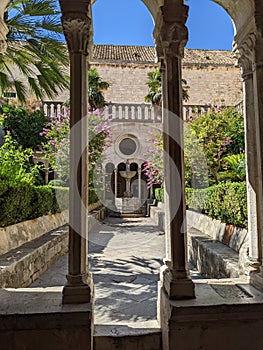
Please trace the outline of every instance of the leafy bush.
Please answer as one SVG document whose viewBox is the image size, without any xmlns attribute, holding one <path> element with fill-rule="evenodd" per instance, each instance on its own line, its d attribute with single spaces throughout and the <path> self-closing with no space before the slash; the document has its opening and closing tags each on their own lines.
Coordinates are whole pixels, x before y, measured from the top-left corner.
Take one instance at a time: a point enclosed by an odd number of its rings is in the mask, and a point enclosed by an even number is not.
<svg viewBox="0 0 263 350">
<path fill-rule="evenodd" d="M 52 191 L 53 200 L 52 213 L 57 213 L 69 208 L 69 188 L 67 187 L 55 186 L 51 186 L 49 187 Z"/>
<path fill-rule="evenodd" d="M 98 198 L 97 193 L 95 188 L 89 187 L 88 198 L 88 203 L 89 205 L 94 203 L 98 202 L 99 199 Z"/>
<path fill-rule="evenodd" d="M 5 192 L 0 198 L 0 226 L 7 226 L 25 220 L 29 217 L 32 212 L 31 204 L 33 199 L 33 187 L 25 182 L 24 184 L 19 184 L 15 186 L 9 186 Z"/>
<path fill-rule="evenodd" d="M 243 227 L 247 228 L 247 203 L 246 182 L 240 182 L 232 183 L 228 182 L 215 185 L 205 189 L 200 189 L 186 188 L 186 204 L 188 208 L 201 212 L 213 218 L 229 224 L 232 224 L 239 227 Z M 155 198 L 159 201 L 163 202 L 164 194 L 164 188 L 159 188 L 155 190 Z"/>
<path fill-rule="evenodd" d="M 29 216 L 30 219 L 38 218 L 38 217 L 49 214 L 51 211 L 54 205 L 54 203 L 52 189 L 46 186 L 39 186 L 37 187 L 33 187 L 32 190 L 33 191 L 30 205 L 31 209 L 31 212 Z"/>
<path fill-rule="evenodd" d="M 0 197 L 0 226 L 6 226 L 27 220 L 33 219 L 47 214 L 60 212 L 68 208 L 69 198 L 69 189 L 64 187 L 35 186 L 27 183 L 21 183 L 14 186 L 9 184 L 5 191 Z"/>
<path fill-rule="evenodd" d="M 201 153 L 205 156 L 210 185 L 218 184 L 220 180 L 218 173 L 222 170 L 223 160 L 224 157 L 235 154 L 243 153 L 245 148 L 244 141 L 244 122 L 243 117 L 234 107 L 226 107 L 218 106 L 216 107 L 211 107 L 209 111 L 199 116 L 187 121 L 186 125 L 188 131 L 185 135 L 185 156 L 187 175 L 187 187 L 191 186 L 191 181 L 192 176 L 191 172 L 195 172 L 195 166 L 190 166 L 189 162 L 194 159 L 198 159 L 201 147 Z M 199 178 L 201 174 L 194 174 Z"/>
<path fill-rule="evenodd" d="M 226 223 L 241 227 L 247 227 L 247 205 L 246 182 L 239 182 L 235 183 L 224 183 L 212 186 L 206 189 L 196 190 L 186 188 L 186 201 L 188 208 L 190 208 L 201 212 L 211 217 Z"/>
<path fill-rule="evenodd" d="M 22 107 L 16 107 L 9 104 L 4 104 L 0 109 L 0 114 L 3 114 L 3 123 L 4 129 L 10 131 L 13 138 L 17 143 L 20 146 L 24 149 L 30 148 L 35 149 L 39 147 L 45 141 L 45 137 L 40 135 L 48 120 L 43 111 L 39 110 L 29 113 L 28 110 Z"/>
<path fill-rule="evenodd" d="M 164 202 L 164 188 L 156 188 L 154 192 L 155 199 L 158 201 L 163 202 Z"/>
<path fill-rule="evenodd" d="M 39 167 L 30 165 L 30 158 L 33 154 L 33 151 L 30 149 L 23 150 L 21 146 L 16 147 L 15 143 L 11 136 L 8 133 L 5 137 L 5 142 L 0 148 L 0 178 L 6 182 L 10 185 L 14 186 L 20 183 L 24 183 L 33 184 L 37 181 L 39 174 Z M 0 195 L 3 190 L 2 188 L 0 191 Z"/>
</svg>

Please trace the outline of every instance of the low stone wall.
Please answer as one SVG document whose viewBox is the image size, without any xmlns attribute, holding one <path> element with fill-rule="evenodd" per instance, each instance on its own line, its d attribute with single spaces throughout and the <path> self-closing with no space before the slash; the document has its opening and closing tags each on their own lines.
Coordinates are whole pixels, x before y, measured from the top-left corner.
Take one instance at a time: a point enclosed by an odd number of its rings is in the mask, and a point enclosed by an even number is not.
<svg viewBox="0 0 263 350">
<path fill-rule="evenodd" d="M 68 223 L 68 210 L 66 210 L 61 213 L 54 214 L 52 215 L 48 215 L 31 220 L 29 220 L 12 225 L 5 227 L 0 227 L 0 255 L 4 254 L 28 242 L 40 237 L 44 234 Z"/>
<path fill-rule="evenodd" d="M 244 275 L 248 275 L 254 269 L 249 265 L 248 254 L 248 234 L 247 230 L 222 223 L 219 221 L 211 218 L 206 215 L 189 210 L 187 210 L 188 240 L 188 252 L 189 262 L 195 266 L 201 274 L 208 278 L 235 278 Z M 150 215 L 154 222 L 165 232 L 165 212 L 163 203 L 158 203 L 157 207 L 151 207 L 150 211 Z"/>
<path fill-rule="evenodd" d="M 248 275 L 254 268 L 250 266 L 248 257 L 249 239 L 247 230 L 223 223 L 218 220 L 213 219 L 203 214 L 188 209 L 187 213 L 188 235 L 188 249 L 189 261 L 196 266 L 200 273 L 210 278 L 238 277 L 244 275 Z"/>
<path fill-rule="evenodd" d="M 241 250 L 244 245 L 248 245 L 248 234 L 247 230 L 243 228 L 239 228 L 232 225 L 229 225 L 218 220 L 210 218 L 206 215 L 191 210 L 187 210 L 187 221 L 188 227 L 196 229 L 204 233 L 214 239 L 228 246 L 237 252 Z"/>
<path fill-rule="evenodd" d="M 49 215 L 9 226 L 0 230 L 0 253 L 0 287 L 15 288 L 27 287 L 42 274 L 47 270 L 62 256 L 67 253 L 68 247 L 68 211 L 53 215 Z M 106 214 L 106 210 L 100 203 L 96 203 L 89 207 L 89 217 L 88 224 L 89 230 L 96 225 L 98 221 L 103 220 Z"/>
</svg>

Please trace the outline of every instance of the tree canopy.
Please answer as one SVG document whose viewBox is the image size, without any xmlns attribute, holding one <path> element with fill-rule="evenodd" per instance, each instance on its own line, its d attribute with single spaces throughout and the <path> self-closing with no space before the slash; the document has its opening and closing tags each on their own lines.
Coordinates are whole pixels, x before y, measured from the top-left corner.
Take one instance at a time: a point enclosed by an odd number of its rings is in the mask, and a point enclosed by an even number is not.
<svg viewBox="0 0 263 350">
<path fill-rule="evenodd" d="M 60 18 L 60 14 L 56 0 L 11 0 L 8 5 L 5 16 L 5 20 L 9 31 L 7 37 L 7 49 L 5 53 L 0 54 L 0 95 L 4 96 L 11 91 L 15 91 L 20 102 L 24 102 L 29 93 L 32 93 L 39 99 L 46 95 L 47 97 L 52 98 L 62 90 L 68 87 L 68 55 L 66 46 L 63 42 L 63 32 Z"/>
</svg>

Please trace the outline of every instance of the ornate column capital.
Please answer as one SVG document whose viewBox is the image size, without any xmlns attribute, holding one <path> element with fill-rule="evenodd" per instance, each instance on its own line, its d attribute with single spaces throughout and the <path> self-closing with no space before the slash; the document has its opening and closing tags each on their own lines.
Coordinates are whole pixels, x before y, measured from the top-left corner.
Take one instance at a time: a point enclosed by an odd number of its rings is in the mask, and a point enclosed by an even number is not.
<svg viewBox="0 0 263 350">
<path fill-rule="evenodd" d="M 88 55 L 88 49 L 92 35 L 91 5 L 91 0 L 59 0 L 60 2 L 62 13 L 62 24 L 69 51 L 71 53 L 80 53 L 84 55 Z"/>
<path fill-rule="evenodd" d="M 256 38 L 256 33 L 254 32 L 249 32 L 242 40 L 236 39 L 233 44 L 233 51 L 237 59 L 238 63 L 242 68 L 242 74 L 244 79 L 245 79 L 251 75 L 252 75 L 253 69 L 255 48 Z"/>
<path fill-rule="evenodd" d="M 185 5 L 179 3 L 173 2 L 165 2 L 163 7 L 161 7 L 158 15 L 154 32 L 154 36 L 156 44 L 157 54 L 159 59 L 166 56 L 174 56 L 182 58 L 184 53 L 184 46 L 186 45 L 188 38 L 188 30 L 185 24 L 188 16 L 189 7 Z"/>
</svg>

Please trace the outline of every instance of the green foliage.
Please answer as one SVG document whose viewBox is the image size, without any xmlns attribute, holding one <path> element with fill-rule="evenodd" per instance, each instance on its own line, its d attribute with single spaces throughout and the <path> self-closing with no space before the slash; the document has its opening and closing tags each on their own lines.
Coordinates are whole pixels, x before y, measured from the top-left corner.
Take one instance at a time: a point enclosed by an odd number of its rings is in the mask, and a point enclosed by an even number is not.
<svg viewBox="0 0 263 350">
<path fill-rule="evenodd" d="M 161 106 L 162 102 L 162 82 L 160 68 L 158 67 L 155 71 L 151 72 L 148 73 L 148 82 L 147 80 L 148 91 L 147 95 L 145 97 L 145 101 L 148 102 L 153 103 L 151 104 Z"/>
<path fill-rule="evenodd" d="M 44 135 L 47 141 L 42 145 L 44 154 L 51 166 L 58 174 L 63 181 L 67 182 L 69 178 L 69 149 L 70 127 L 69 123 L 70 119 L 69 109 L 67 112 L 61 115 L 56 115 L 52 117 L 46 127 L 40 135 Z M 110 127 L 107 120 L 105 120 L 103 114 L 100 113 L 100 110 L 96 110 L 88 113 L 88 132 L 89 140 L 88 149 L 89 171 L 89 182 L 94 182 L 93 177 L 98 178 L 97 174 L 94 175 L 94 170 L 98 164 L 104 150 L 109 144 L 111 141 L 110 137 L 111 135 Z"/>
<path fill-rule="evenodd" d="M 227 156 L 223 158 L 223 163 L 222 167 L 224 171 L 223 171 L 218 174 L 220 182 L 227 181 L 237 182 L 238 181 L 245 181 L 246 179 L 246 168 L 245 155 L 246 154 L 243 153 L 239 154 L 235 154 Z"/>
<path fill-rule="evenodd" d="M 52 191 L 53 204 L 51 209 L 52 213 L 57 213 L 69 208 L 69 189 L 68 187 L 54 186 L 49 186 L 49 187 Z"/>
<path fill-rule="evenodd" d="M 188 208 L 196 210 L 206 214 L 211 217 L 226 223 L 241 227 L 247 227 L 247 205 L 246 182 L 238 182 L 236 183 L 224 183 L 212 186 L 206 189 L 186 189 L 186 200 Z"/>
<path fill-rule="evenodd" d="M 237 110 L 232 107 L 225 108 L 217 105 L 217 108 L 211 108 L 211 110 L 196 118 L 187 122 L 189 131 L 185 136 L 185 148 L 186 152 L 191 158 L 191 153 L 195 152 L 197 144 L 201 148 L 206 160 L 207 167 L 209 174 L 210 184 L 219 183 L 219 173 L 222 168 L 223 162 L 222 164 L 223 158 L 227 155 L 242 153 L 244 152 L 244 124 L 243 117 Z"/>
<path fill-rule="evenodd" d="M 69 198 L 69 189 L 64 187 L 35 186 L 28 183 L 21 183 L 14 185 L 9 185 L 5 191 L 5 192 L 0 195 L 0 226 L 6 226 L 27 220 L 33 219 L 48 214 L 60 212 L 68 208 Z"/>
<path fill-rule="evenodd" d="M 31 208 L 31 203 L 33 196 L 33 188 L 30 184 L 26 183 L 22 184 L 18 184 L 13 186 L 8 186 L 7 190 L 1 195 L 0 200 L 0 226 L 7 226 L 27 219 L 32 211 Z"/>
<path fill-rule="evenodd" d="M 103 108 L 106 104 L 105 98 L 104 97 L 103 92 L 109 88 L 110 84 L 107 82 L 102 80 L 98 73 L 96 68 L 94 67 L 88 70 L 88 95 L 90 110 L 91 111 L 95 110 L 99 108 Z"/>
<path fill-rule="evenodd" d="M 32 219 L 37 218 L 41 216 L 49 214 L 52 210 L 54 203 L 52 189 L 46 186 L 38 186 L 32 188 L 32 195 L 31 202 L 29 206 L 31 210 L 29 215 L 28 218 Z"/>
<path fill-rule="evenodd" d="M 164 188 L 156 188 L 154 191 L 154 196 L 156 200 L 160 202 L 164 202 Z"/>
<path fill-rule="evenodd" d="M 99 199 L 98 198 L 97 193 L 95 188 L 89 187 L 88 196 L 88 203 L 89 205 L 94 203 L 98 202 Z"/>
<path fill-rule="evenodd" d="M 33 154 L 33 151 L 30 149 L 23 150 L 21 146 L 17 147 L 9 134 L 5 135 L 5 142 L 0 148 L 0 177 L 4 183 L 8 183 L 8 185 L 16 185 L 20 183 L 27 183 L 33 185 L 38 177 L 39 173 L 39 167 L 30 165 L 30 158 Z M 2 185 L 2 191 L 6 185 Z"/>
<path fill-rule="evenodd" d="M 48 119 L 45 115 L 42 110 L 37 110 L 31 113 L 28 112 L 25 108 L 21 107 L 15 107 L 9 104 L 5 104 L 0 107 L 0 112 L 3 116 L 3 123 L 4 129 L 10 131 L 12 137 L 17 143 L 20 147 L 21 145 L 23 149 L 29 148 L 36 149 L 40 147 L 41 143 L 45 143 L 45 137 L 40 135 L 43 129 L 47 125 Z"/>
<path fill-rule="evenodd" d="M 205 189 L 200 189 L 186 188 L 186 204 L 188 209 L 192 209 L 203 213 L 213 218 L 229 224 L 232 224 L 239 227 L 243 227 L 247 228 L 247 203 L 246 182 L 237 182 L 235 183 L 222 183 L 218 185 L 214 185 Z M 155 190 L 155 198 L 159 201 L 164 201 L 164 188 L 159 188 Z"/>
<path fill-rule="evenodd" d="M 148 91 L 147 95 L 145 97 L 145 101 L 148 102 L 152 103 L 154 105 L 161 106 L 162 104 L 162 81 L 160 69 L 158 66 L 154 71 L 148 73 L 148 82 L 147 80 Z M 182 91 L 183 100 L 186 101 L 189 99 L 189 96 L 186 89 L 183 88 Z M 182 79 L 182 84 L 186 85 L 187 83 L 186 79 Z"/>
<path fill-rule="evenodd" d="M 11 0 L 8 5 L 5 20 L 9 31 L 7 37 L 7 49 L 5 53 L 0 54 L 0 92 L 3 96 L 5 92 L 16 91 L 18 100 L 24 102 L 28 93 L 28 88 L 39 100 L 45 95 L 52 98 L 65 88 L 69 87 L 67 74 L 68 66 L 68 55 L 66 46 L 62 42 L 62 26 L 56 0 L 29 0 L 25 1 L 17 0 Z M 19 75 L 13 74 L 14 70 L 19 72 Z"/>
</svg>

